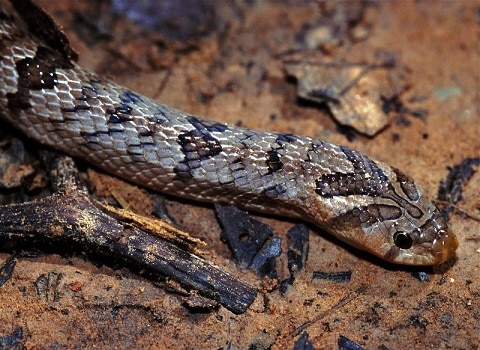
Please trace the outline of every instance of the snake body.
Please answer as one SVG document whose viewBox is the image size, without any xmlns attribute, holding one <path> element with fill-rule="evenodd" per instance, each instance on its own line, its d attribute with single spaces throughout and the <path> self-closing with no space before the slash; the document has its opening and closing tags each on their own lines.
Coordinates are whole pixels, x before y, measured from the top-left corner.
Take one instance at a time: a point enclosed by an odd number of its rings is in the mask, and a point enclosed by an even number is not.
<svg viewBox="0 0 480 350">
<path fill-rule="evenodd" d="M 167 107 L 80 67 L 64 36 L 45 13 L 27 0 L 16 0 L 11 3 L 0 0 L 0 116 L 38 142 L 87 161 L 119 177 L 162 192 L 199 201 L 234 204 L 250 210 L 301 218 L 312 222 L 345 242 L 394 263 L 420 265 L 431 265 L 443 262 L 455 252 L 457 242 L 439 211 L 408 176 L 396 169 L 346 147 L 295 135 L 251 130 L 210 121 Z"/>
</svg>

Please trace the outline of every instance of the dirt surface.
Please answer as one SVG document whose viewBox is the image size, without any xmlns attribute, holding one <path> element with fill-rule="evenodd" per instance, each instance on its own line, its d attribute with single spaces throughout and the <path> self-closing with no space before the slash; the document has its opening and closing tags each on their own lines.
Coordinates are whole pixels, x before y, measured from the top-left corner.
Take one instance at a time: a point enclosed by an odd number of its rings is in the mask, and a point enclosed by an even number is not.
<svg viewBox="0 0 480 350">
<path fill-rule="evenodd" d="M 179 12 L 188 12 L 187 20 L 174 22 L 180 29 L 170 32 L 164 22 L 179 15 L 157 6 L 145 11 L 120 8 L 115 13 L 116 0 L 107 5 L 95 1 L 65 2 L 43 0 L 37 2 L 45 7 L 63 27 L 73 46 L 80 54 L 80 63 L 133 89 L 189 113 L 251 128 L 300 134 L 346 145 L 403 170 L 413 177 L 432 198 L 436 198 L 440 182 L 446 178 L 450 168 L 469 158 L 480 157 L 480 74 L 479 33 L 480 7 L 476 1 L 408 1 L 338 2 L 268 1 L 224 2 L 187 2 Z M 12 276 L 0 288 L 0 345 L 10 341 L 19 348 L 163 348 L 291 349 L 305 331 L 314 349 L 337 349 L 345 337 L 366 349 L 430 348 L 475 349 L 480 348 L 480 222 L 480 174 L 478 170 L 463 186 L 463 199 L 457 204 L 466 214 L 455 211 L 450 218 L 450 225 L 460 243 L 456 256 L 444 265 L 432 268 L 408 268 L 390 265 L 344 245 L 310 225 L 310 248 L 305 270 L 296 275 L 296 280 L 284 296 L 279 293 L 277 280 L 261 279 L 251 272 L 237 266 L 228 247 L 219 239 L 221 230 L 212 207 L 169 198 L 165 202 L 169 214 L 180 228 L 208 243 L 203 257 L 258 289 L 260 293 L 246 314 L 235 315 L 225 309 L 197 312 L 185 307 L 181 297 L 130 271 L 126 267 L 114 269 L 80 257 L 62 254 L 62 246 L 55 253 L 18 258 Z M 408 110 L 423 110 L 421 114 L 397 112 L 389 115 L 389 126 L 371 138 L 339 129 L 333 118 L 322 107 L 296 99 L 296 82 L 287 77 L 282 57 L 291 52 L 309 53 L 305 46 L 306 34 L 328 22 L 335 28 L 326 43 L 308 50 L 322 52 L 331 59 L 339 50 L 352 51 L 352 57 L 371 57 L 372 52 L 387 52 L 395 56 L 405 87 L 399 98 Z M 282 240 L 283 253 L 277 260 L 278 281 L 287 278 L 287 232 L 296 222 L 269 217 L 254 216 L 273 227 Z M 311 278 L 314 272 L 352 272 L 348 283 Z M 0 266 L 10 257 L 13 250 L 3 247 L 0 257 Z M 122 181 L 117 180 L 119 189 L 125 187 Z"/>
</svg>

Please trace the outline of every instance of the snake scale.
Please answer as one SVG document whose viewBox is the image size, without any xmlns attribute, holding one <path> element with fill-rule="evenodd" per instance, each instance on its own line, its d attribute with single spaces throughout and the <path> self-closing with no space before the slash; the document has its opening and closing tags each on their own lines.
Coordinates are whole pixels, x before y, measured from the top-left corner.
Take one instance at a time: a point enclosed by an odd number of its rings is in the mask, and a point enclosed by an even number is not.
<svg viewBox="0 0 480 350">
<path fill-rule="evenodd" d="M 346 147 L 295 135 L 251 130 L 206 120 L 168 107 L 103 78 L 79 66 L 66 38 L 48 15 L 28 0 L 0 0 L 0 116 L 34 140 L 75 157 L 80 158 L 119 177 L 162 192 L 199 201 L 232 204 L 251 210 L 307 220 L 344 241 L 390 262 L 411 265 L 432 265 L 442 263 L 454 253 L 458 243 L 439 211 L 410 178 L 399 170 Z"/>
</svg>

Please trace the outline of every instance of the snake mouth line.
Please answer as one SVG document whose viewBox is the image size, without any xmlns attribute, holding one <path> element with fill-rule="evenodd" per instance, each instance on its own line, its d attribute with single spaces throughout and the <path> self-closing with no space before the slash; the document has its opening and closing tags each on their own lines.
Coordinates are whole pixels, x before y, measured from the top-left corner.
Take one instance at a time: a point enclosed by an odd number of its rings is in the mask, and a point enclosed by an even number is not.
<svg viewBox="0 0 480 350">
<path fill-rule="evenodd" d="M 393 245 L 387 252 L 387 253 L 380 257 L 387 261 L 398 264 L 416 266 L 432 266 L 441 264 L 445 262 L 456 253 L 455 252 L 459 245 L 457 238 L 450 230 L 443 234 L 441 239 L 435 240 L 433 243 L 429 242 L 425 242 L 421 244 L 418 244 L 410 250 L 404 250 Z M 378 255 L 372 249 L 371 253 Z"/>
</svg>

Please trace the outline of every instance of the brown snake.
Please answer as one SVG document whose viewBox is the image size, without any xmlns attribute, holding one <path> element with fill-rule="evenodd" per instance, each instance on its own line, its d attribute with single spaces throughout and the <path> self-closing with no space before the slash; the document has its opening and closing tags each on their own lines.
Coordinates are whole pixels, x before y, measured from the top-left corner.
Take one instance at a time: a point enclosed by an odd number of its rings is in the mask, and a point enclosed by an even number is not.
<svg viewBox="0 0 480 350">
<path fill-rule="evenodd" d="M 295 135 L 251 130 L 210 121 L 175 110 L 109 81 L 79 66 L 67 40 L 48 16 L 27 0 L 16 0 L 11 3 L 0 0 L 0 116 L 33 139 L 75 157 L 81 158 L 119 177 L 162 192 L 199 201 L 234 204 L 250 210 L 305 219 L 352 245 L 394 263 L 417 265 L 430 265 L 442 263 L 454 253 L 458 244 L 439 211 L 408 176 L 398 170 L 346 147 Z"/>
</svg>

